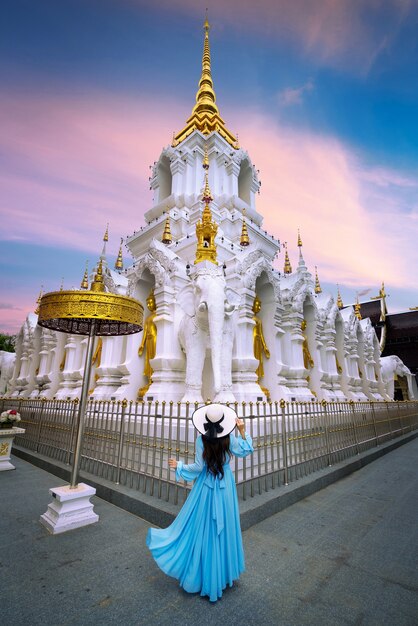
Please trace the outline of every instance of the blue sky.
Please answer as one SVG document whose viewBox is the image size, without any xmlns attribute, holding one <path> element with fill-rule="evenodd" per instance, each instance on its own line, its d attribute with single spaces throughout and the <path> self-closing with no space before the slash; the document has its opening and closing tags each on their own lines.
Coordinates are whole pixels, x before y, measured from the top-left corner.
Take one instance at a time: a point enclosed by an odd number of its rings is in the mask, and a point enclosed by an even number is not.
<svg viewBox="0 0 418 626">
<path fill-rule="evenodd" d="M 256 4 L 246 0 L 223 3 L 216 0 L 210 6 L 212 69 L 219 108 L 231 131 L 239 133 L 240 141 L 259 169 L 263 188 L 256 207 L 265 217 L 265 228 L 283 241 L 288 241 L 291 260 L 296 264 L 297 227 L 301 229 L 306 261 L 311 269 L 317 264 L 323 287 L 335 291 L 339 282 L 344 301 L 353 302 L 356 292 L 368 289 L 375 296 L 382 280 L 386 281 L 390 310 L 403 310 L 418 304 L 417 253 L 418 215 L 418 80 L 418 5 L 415 0 L 309 1 L 262 0 Z M 0 30 L 0 115 L 3 131 L 0 139 L 2 239 L 0 255 L 0 330 L 15 332 L 33 306 L 42 283 L 47 290 L 58 288 L 63 276 L 66 287 L 79 285 L 87 257 L 92 265 L 101 251 L 101 240 L 106 224 L 110 223 L 109 257 L 113 262 L 121 238 L 139 228 L 152 200 L 148 187 L 149 164 L 158 159 L 162 147 L 170 142 L 173 131 L 181 129 L 193 106 L 200 70 L 203 36 L 204 2 L 158 0 L 153 5 L 135 0 L 6 2 L 2 3 Z"/>
</svg>

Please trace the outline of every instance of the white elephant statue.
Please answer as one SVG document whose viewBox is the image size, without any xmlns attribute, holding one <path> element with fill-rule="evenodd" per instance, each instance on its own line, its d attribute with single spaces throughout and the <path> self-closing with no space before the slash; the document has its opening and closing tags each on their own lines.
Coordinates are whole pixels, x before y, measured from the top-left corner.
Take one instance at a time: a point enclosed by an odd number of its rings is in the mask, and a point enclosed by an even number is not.
<svg viewBox="0 0 418 626">
<path fill-rule="evenodd" d="M 0 351 L 0 395 L 3 395 L 7 390 L 9 382 L 13 375 L 14 367 L 16 359 L 16 354 L 5 351 Z"/>
<path fill-rule="evenodd" d="M 396 376 L 400 378 L 405 378 L 407 382 L 408 395 L 408 399 L 413 400 L 418 399 L 418 393 L 417 384 L 415 378 L 411 373 L 409 369 L 397 355 L 390 355 L 385 357 L 381 357 L 380 359 L 383 381 L 385 385 L 387 394 L 393 399 L 395 388 L 394 382 Z"/>
<path fill-rule="evenodd" d="M 210 350 L 213 379 L 213 402 L 235 402 L 232 392 L 232 353 L 234 337 L 234 324 L 233 315 L 240 301 L 240 296 L 236 291 L 227 287 L 222 268 L 218 267 L 210 267 L 206 266 L 202 268 L 197 268 L 190 284 L 179 292 L 177 301 L 185 312 L 180 324 L 179 333 L 179 340 L 186 357 L 186 389 L 182 402 L 203 402 L 202 394 L 203 370 L 207 350 Z"/>
</svg>

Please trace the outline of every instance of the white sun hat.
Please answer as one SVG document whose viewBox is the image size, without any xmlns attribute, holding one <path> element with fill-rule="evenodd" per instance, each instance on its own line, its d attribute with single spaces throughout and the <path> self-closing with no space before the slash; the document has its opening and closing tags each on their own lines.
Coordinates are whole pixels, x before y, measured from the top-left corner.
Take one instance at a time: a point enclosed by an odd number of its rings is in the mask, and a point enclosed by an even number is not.
<svg viewBox="0 0 418 626">
<path fill-rule="evenodd" d="M 203 435 L 211 439 L 215 439 L 227 436 L 234 430 L 236 423 L 237 413 L 230 407 L 226 405 L 216 403 L 212 403 L 201 407 L 194 411 L 192 417 L 192 421 L 196 429 Z"/>
</svg>

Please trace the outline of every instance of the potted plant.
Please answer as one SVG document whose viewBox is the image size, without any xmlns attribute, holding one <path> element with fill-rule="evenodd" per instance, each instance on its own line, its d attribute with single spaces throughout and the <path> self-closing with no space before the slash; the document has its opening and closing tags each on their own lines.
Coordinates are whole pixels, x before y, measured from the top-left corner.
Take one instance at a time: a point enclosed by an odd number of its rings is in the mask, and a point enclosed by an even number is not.
<svg viewBox="0 0 418 626">
<path fill-rule="evenodd" d="M 21 421 L 20 414 L 14 409 L 3 411 L 0 415 L 0 428 L 3 429 L 7 428 L 11 428 Z"/>
</svg>

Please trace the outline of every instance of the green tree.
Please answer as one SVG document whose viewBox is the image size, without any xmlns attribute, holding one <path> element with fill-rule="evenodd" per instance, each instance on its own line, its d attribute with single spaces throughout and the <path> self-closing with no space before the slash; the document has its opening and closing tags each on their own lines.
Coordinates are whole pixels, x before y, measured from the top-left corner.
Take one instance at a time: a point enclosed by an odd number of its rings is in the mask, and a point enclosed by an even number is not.
<svg viewBox="0 0 418 626">
<path fill-rule="evenodd" d="M 10 335 L 6 333 L 0 333 L 0 351 L 5 351 L 14 353 L 15 351 L 15 346 L 16 336 L 14 335 Z"/>
</svg>

